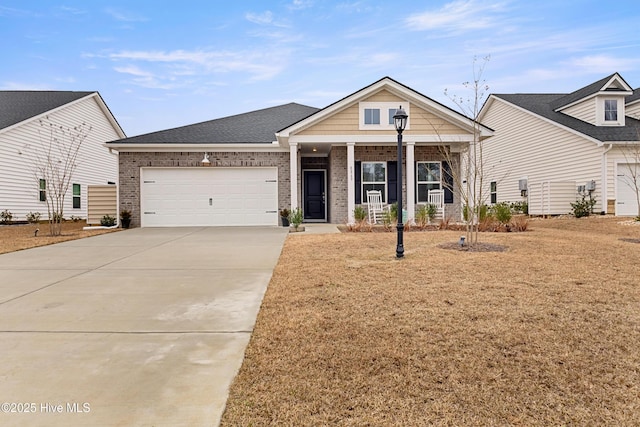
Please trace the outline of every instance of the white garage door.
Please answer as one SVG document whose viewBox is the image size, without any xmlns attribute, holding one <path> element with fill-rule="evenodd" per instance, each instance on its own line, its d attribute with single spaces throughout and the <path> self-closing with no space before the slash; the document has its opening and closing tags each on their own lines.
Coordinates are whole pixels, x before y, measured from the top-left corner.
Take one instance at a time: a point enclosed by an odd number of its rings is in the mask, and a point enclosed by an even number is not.
<svg viewBox="0 0 640 427">
<path fill-rule="evenodd" d="M 638 216 L 638 207 L 635 189 L 633 182 L 633 175 L 632 171 L 635 171 L 636 180 L 640 172 L 640 164 L 618 164 L 617 176 L 616 213 L 617 216 Z"/>
<path fill-rule="evenodd" d="M 168 226 L 205 226 L 278 225 L 278 195 L 277 168 L 228 168 L 209 167 L 205 168 L 141 168 L 141 227 Z"/>
</svg>

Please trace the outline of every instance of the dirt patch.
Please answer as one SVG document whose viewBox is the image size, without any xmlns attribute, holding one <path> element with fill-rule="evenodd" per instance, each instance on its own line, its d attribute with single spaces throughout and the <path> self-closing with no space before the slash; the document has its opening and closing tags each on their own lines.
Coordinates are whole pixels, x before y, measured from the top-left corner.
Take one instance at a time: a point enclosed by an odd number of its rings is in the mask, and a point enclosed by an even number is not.
<svg viewBox="0 0 640 427">
<path fill-rule="evenodd" d="M 28 224 L 0 225 L 0 254 L 41 246 L 103 234 L 120 230 L 118 229 L 108 229 L 82 230 L 87 224 L 83 221 L 75 222 L 69 221 L 62 224 L 62 235 L 53 237 L 49 235 L 49 227 L 48 223 L 40 224 Z M 35 233 L 36 229 L 39 229 L 36 237 Z"/>
<path fill-rule="evenodd" d="M 288 237 L 266 294 L 239 374 L 232 386 L 222 425 L 640 425 L 640 319 L 639 246 L 621 242 L 620 238 L 640 239 L 640 227 L 620 226 L 615 218 L 534 220 L 526 233 L 482 233 L 480 242 L 507 247 L 508 251 L 463 253 L 438 248 L 442 243 L 457 242 L 460 232 L 405 233 L 405 259 L 395 260 L 395 233 L 350 233 Z"/>
<path fill-rule="evenodd" d="M 437 245 L 443 249 L 460 251 L 473 252 L 503 252 L 507 250 L 507 246 L 489 243 L 481 242 L 475 243 L 472 247 L 467 244 L 461 246 L 459 242 L 448 242 Z"/>
</svg>

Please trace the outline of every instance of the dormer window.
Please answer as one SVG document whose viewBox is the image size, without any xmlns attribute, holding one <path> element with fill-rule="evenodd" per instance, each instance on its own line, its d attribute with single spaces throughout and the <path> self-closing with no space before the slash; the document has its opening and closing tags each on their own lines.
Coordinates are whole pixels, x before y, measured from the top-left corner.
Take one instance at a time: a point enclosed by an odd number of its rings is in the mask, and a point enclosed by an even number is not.
<svg viewBox="0 0 640 427">
<path fill-rule="evenodd" d="M 617 100 L 604 100 L 604 119 L 607 123 L 612 121 L 615 122 L 619 119 L 618 118 Z"/>
</svg>

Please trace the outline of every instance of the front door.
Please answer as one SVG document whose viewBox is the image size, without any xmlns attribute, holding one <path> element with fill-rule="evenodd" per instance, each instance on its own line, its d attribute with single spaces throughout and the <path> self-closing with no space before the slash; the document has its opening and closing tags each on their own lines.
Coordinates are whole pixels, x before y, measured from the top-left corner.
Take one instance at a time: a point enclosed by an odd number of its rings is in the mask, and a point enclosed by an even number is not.
<svg viewBox="0 0 640 427">
<path fill-rule="evenodd" d="M 314 221 L 326 221 L 326 196 L 325 191 L 326 171 L 322 170 L 307 170 L 303 172 L 304 190 L 304 205 L 303 209 L 304 213 L 304 219 Z"/>
</svg>

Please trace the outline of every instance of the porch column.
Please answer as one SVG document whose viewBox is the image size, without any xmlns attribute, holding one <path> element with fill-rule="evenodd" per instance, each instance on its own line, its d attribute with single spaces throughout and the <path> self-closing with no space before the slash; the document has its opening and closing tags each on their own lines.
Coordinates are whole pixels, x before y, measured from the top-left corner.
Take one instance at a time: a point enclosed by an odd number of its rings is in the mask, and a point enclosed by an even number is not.
<svg viewBox="0 0 640 427">
<path fill-rule="evenodd" d="M 355 206 L 355 156 L 354 149 L 355 143 L 350 141 L 347 145 L 347 202 L 348 220 L 348 224 L 354 224 L 355 222 L 354 212 Z"/>
<path fill-rule="evenodd" d="M 415 169 L 414 152 L 415 142 L 408 142 L 406 144 L 406 187 L 407 195 L 406 195 L 408 219 L 411 224 L 415 224 Z"/>
<path fill-rule="evenodd" d="M 290 143 L 290 184 L 291 211 L 299 207 L 298 202 L 298 182 L 297 178 L 298 170 L 298 157 L 297 153 L 298 143 Z"/>
</svg>

